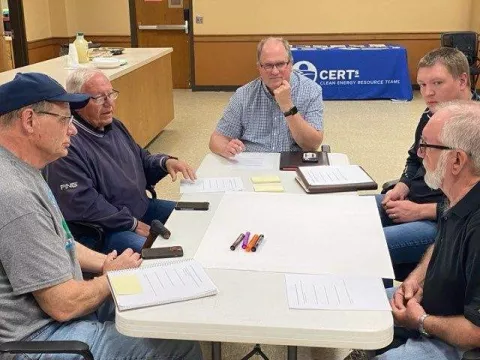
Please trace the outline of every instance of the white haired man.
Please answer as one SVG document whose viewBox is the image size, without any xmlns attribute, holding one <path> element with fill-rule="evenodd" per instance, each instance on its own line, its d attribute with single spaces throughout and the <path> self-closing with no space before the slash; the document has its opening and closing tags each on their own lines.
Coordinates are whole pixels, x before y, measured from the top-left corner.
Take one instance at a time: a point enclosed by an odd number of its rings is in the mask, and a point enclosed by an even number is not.
<svg viewBox="0 0 480 360">
<path fill-rule="evenodd" d="M 0 172 L 2 176 L 0 193 L 0 343 L 11 341 L 36 341 L 75 340 L 87 343 L 95 359 L 185 359 L 196 360 L 202 358 L 198 343 L 186 341 L 134 338 L 122 335 L 115 328 L 115 309 L 106 275 L 106 271 L 138 267 L 141 263 L 140 255 L 128 249 L 118 256 L 116 250 L 106 255 L 95 252 L 76 242 L 72 237 L 61 212 L 41 173 L 41 169 L 49 163 L 67 155 L 71 141 L 77 132 L 72 122 L 71 109 L 83 108 L 89 100 L 89 96 L 84 94 L 68 94 L 62 86 L 46 75 L 38 73 L 20 73 L 11 81 L 0 86 Z M 93 280 L 85 281 L 82 276 L 82 270 L 99 274 Z M 54 358 L 66 359 L 60 355 Z"/>
<path fill-rule="evenodd" d="M 461 359 L 463 351 L 480 346 L 480 167 L 480 104 L 472 101 L 463 101 L 448 104 L 436 111 L 424 128 L 418 146 L 418 154 L 422 159 L 426 171 L 425 182 L 433 189 L 441 189 L 447 198 L 447 202 L 439 215 L 439 228 L 434 244 L 428 248 L 423 258 L 417 267 L 397 289 L 388 289 L 396 327 L 414 330 L 403 344 L 385 352 L 376 358 L 380 360 L 410 359 L 415 360 L 431 359 L 439 360 Z"/>
</svg>

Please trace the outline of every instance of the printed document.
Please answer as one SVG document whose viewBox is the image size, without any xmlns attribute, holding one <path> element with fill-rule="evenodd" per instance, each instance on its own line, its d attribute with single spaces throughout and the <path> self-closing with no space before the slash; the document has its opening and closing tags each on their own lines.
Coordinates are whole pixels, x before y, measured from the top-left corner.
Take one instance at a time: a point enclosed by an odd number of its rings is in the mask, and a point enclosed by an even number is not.
<svg viewBox="0 0 480 360">
<path fill-rule="evenodd" d="M 248 170 L 269 169 L 274 169 L 274 166 L 267 156 L 262 153 L 240 153 L 233 158 L 229 160 L 227 166 L 233 169 L 244 169 Z"/>
<path fill-rule="evenodd" d="M 215 192 L 238 191 L 243 191 L 244 187 L 242 179 L 239 177 L 216 177 L 212 178 L 198 178 L 195 182 L 188 180 L 182 179 L 180 183 L 180 193 L 202 193 Z"/>
<path fill-rule="evenodd" d="M 342 166 L 319 166 L 301 167 L 299 168 L 304 175 L 308 185 L 316 186 L 325 185 L 354 184 L 357 183 L 365 183 L 372 182 L 372 180 L 362 168 L 356 165 L 344 165 Z"/>
<path fill-rule="evenodd" d="M 365 277 L 350 277 L 330 275 L 285 274 L 288 301 L 290 309 L 314 309 L 337 310 L 368 310 L 377 311 L 381 310 L 390 311 L 391 309 L 385 291 L 383 284 L 380 278 Z"/>
</svg>

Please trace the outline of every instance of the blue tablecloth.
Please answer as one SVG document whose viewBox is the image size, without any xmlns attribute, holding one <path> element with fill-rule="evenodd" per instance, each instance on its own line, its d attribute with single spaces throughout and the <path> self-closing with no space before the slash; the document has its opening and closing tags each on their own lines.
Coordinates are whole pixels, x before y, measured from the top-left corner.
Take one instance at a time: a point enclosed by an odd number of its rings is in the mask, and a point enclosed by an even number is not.
<svg viewBox="0 0 480 360">
<path fill-rule="evenodd" d="M 299 46 L 291 47 L 294 59 L 294 69 L 300 70 L 303 74 L 315 81 L 322 86 L 324 99 L 386 99 L 411 100 L 413 96 L 408 70 L 406 49 L 399 46 L 377 45 Z"/>
</svg>

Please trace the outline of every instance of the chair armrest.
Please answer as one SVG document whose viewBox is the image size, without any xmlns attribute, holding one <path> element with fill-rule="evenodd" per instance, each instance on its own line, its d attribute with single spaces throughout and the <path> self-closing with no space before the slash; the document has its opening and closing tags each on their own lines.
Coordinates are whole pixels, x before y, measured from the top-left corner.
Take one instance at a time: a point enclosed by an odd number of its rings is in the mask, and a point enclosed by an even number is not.
<svg viewBox="0 0 480 360">
<path fill-rule="evenodd" d="M 321 145 L 321 151 L 323 152 L 330 153 L 331 151 L 330 145 L 329 145 L 323 144 L 325 145 Z"/>
<path fill-rule="evenodd" d="M 157 197 L 156 190 L 155 192 L 154 186 L 147 186 L 146 190 L 151 193 L 151 199 L 156 199 Z"/>
<path fill-rule="evenodd" d="M 0 353 L 21 354 L 57 354 L 61 353 L 70 354 L 76 354 L 80 355 L 87 360 L 94 360 L 93 356 L 89 349 L 89 347 L 86 343 L 78 341 L 14 341 L 0 344 Z"/>
<path fill-rule="evenodd" d="M 462 360 L 476 360 L 480 359 L 480 348 L 476 348 L 471 350 L 466 351 L 463 355 Z"/>
<path fill-rule="evenodd" d="M 399 179 L 395 179 L 395 180 L 388 181 L 386 182 L 382 185 L 382 189 L 381 193 L 384 194 L 395 186 L 399 181 Z"/>
<path fill-rule="evenodd" d="M 100 225 L 92 223 L 79 221 L 68 221 L 67 224 L 75 240 L 81 242 L 82 244 L 81 237 L 86 236 L 94 239 L 95 241 L 92 249 L 96 251 L 102 251 L 105 234 L 103 229 Z M 89 247 L 93 246 L 90 243 Z"/>
</svg>

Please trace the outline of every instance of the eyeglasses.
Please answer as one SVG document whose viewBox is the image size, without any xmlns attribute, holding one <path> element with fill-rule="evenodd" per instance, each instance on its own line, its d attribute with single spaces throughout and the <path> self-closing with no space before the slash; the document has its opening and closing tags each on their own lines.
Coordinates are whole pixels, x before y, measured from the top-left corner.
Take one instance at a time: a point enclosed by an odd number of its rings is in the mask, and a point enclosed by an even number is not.
<svg viewBox="0 0 480 360">
<path fill-rule="evenodd" d="M 426 151 L 426 148 L 432 148 L 440 150 L 454 150 L 454 148 L 442 145 L 429 144 L 427 143 L 422 139 L 420 139 L 418 146 L 418 151 L 421 156 L 425 155 Z"/>
<path fill-rule="evenodd" d="M 272 71 L 274 67 L 278 70 L 280 71 L 284 70 L 286 66 L 291 62 L 289 61 L 283 62 L 272 63 L 260 64 L 260 65 L 264 70 L 268 71 Z"/>
<path fill-rule="evenodd" d="M 95 104 L 99 105 L 103 105 L 107 99 L 107 98 L 111 101 L 115 100 L 117 99 L 119 95 L 119 91 L 118 91 L 114 89 L 113 91 L 107 94 L 97 95 L 99 96 L 90 97 Z"/>
<path fill-rule="evenodd" d="M 54 116 L 60 119 L 60 121 L 62 124 L 70 126 L 72 124 L 74 117 L 75 116 L 71 115 L 68 116 L 54 113 L 45 111 L 36 111 L 36 113 L 40 114 L 44 114 Z"/>
</svg>

